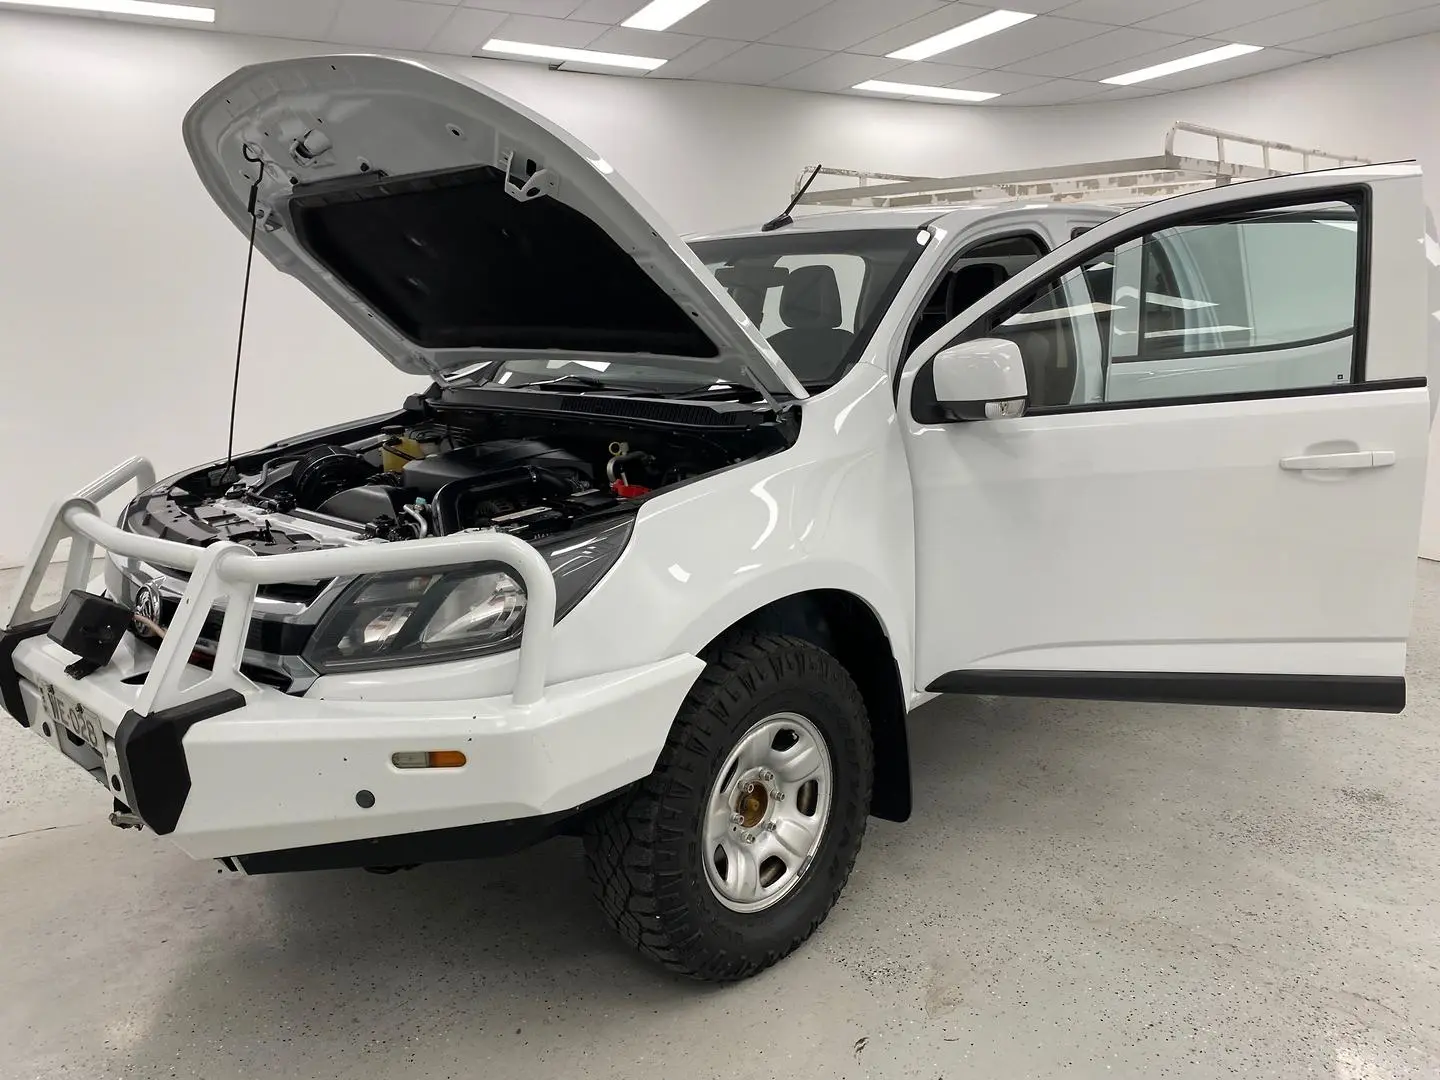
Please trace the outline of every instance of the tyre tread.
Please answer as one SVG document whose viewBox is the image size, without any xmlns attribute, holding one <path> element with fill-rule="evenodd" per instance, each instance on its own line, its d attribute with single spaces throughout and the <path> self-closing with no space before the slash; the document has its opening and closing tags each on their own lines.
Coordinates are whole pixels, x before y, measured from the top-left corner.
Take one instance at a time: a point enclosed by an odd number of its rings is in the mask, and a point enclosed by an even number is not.
<svg viewBox="0 0 1440 1080">
<path fill-rule="evenodd" d="M 862 710 L 860 691 L 840 662 L 803 638 L 772 632 L 740 632 L 719 644 L 688 694 L 654 771 L 625 795 L 599 810 L 586 833 L 587 873 L 603 914 L 624 940 L 667 969 L 692 978 L 722 982 L 744 979 L 770 966 L 802 945 L 826 918 L 848 880 L 863 838 L 866 816 L 860 813 L 857 823 L 834 813 L 828 827 L 844 829 L 839 849 L 847 854 L 817 910 L 781 947 L 744 955 L 710 947 L 679 897 L 680 872 L 656 870 L 656 851 L 686 844 L 686 831 L 666 802 L 679 794 L 709 790 L 704 766 L 715 732 L 725 732 L 735 711 L 744 709 L 762 683 L 783 683 L 794 678 L 818 678 Z M 868 732 L 834 751 L 859 756 L 857 772 L 863 779 L 859 805 L 868 808 L 872 781 Z"/>
</svg>

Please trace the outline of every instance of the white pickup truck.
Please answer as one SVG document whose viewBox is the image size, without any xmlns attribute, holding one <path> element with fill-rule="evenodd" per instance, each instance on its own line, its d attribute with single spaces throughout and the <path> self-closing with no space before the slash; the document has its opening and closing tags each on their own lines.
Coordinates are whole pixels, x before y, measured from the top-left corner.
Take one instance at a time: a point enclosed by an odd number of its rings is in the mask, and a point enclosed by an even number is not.
<svg viewBox="0 0 1440 1080">
<path fill-rule="evenodd" d="M 533 112 L 485 88 L 394 58 L 335 55 L 248 66 L 202 96 L 184 120 L 184 140 L 207 191 L 267 260 L 307 285 L 395 366 L 431 382 L 392 413 L 300 436 L 161 480 L 137 457 L 57 505 L 42 530 L 0 637 L 4 709 L 105 786 L 120 824 L 139 824 L 245 874 L 343 866 L 390 867 L 511 850 L 561 832 L 583 834 L 599 904 L 624 938 L 672 969 L 712 981 L 744 978 L 795 950 L 828 914 L 848 878 L 870 815 L 903 821 L 911 812 L 906 713 L 939 693 L 1014 695 L 1396 712 L 1404 706 L 1406 645 L 1430 424 L 1435 252 L 1413 163 L 1294 175 L 1183 195 L 1129 212 L 1066 204 L 847 211 L 682 242 L 599 155 Z M 62 604 L 36 605 L 42 575 L 63 539 L 71 542 Z M 96 503 L 134 483 L 139 491 L 113 523 Z M 103 581 L 86 582 L 98 548 L 107 556 Z"/>
</svg>

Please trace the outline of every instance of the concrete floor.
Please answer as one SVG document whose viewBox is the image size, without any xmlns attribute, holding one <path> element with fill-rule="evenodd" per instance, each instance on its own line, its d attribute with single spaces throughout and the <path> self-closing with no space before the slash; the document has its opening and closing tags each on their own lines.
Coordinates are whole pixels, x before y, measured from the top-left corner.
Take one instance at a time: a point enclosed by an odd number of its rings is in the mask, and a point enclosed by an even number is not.
<svg viewBox="0 0 1440 1080">
<path fill-rule="evenodd" d="M 1401 718 L 972 699 L 934 703 L 912 722 L 918 813 L 906 826 L 873 822 L 851 886 L 825 926 L 799 954 L 749 984 L 719 989 L 678 982 L 639 960 L 609 934 L 589 904 L 577 843 L 561 840 L 509 860 L 433 866 L 385 878 L 354 872 L 242 879 L 190 861 L 152 834 L 122 833 L 105 824 L 106 794 L 16 725 L 0 722 L 0 1076 L 38 1078 L 260 1077 L 438 1078 L 905 1077 L 1320 1077 L 1354 1080 L 1440 1077 L 1440 565 L 1422 564 L 1410 666 L 1410 708 Z"/>
</svg>

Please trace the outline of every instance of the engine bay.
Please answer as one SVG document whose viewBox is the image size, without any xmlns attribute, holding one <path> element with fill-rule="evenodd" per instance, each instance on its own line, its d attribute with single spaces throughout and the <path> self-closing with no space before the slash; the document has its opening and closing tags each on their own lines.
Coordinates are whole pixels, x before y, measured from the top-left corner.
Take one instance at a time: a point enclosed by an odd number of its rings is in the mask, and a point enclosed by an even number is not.
<svg viewBox="0 0 1440 1080">
<path fill-rule="evenodd" d="M 429 409 L 405 412 L 378 423 L 249 454 L 229 466 L 191 471 L 137 498 L 125 512 L 127 529 L 203 546 L 224 539 L 267 555 L 378 541 L 394 542 L 480 529 L 496 529 L 533 541 L 573 531 L 610 516 L 632 512 L 646 499 L 677 484 L 788 445 L 780 433 L 764 427 L 679 431 L 613 420 Z"/>
</svg>

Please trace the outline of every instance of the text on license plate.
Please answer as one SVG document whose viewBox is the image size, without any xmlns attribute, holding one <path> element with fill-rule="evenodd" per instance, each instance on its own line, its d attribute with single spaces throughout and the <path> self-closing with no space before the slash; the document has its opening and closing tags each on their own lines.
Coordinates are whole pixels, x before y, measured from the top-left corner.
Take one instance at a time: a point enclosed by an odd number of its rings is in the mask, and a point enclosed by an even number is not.
<svg viewBox="0 0 1440 1080">
<path fill-rule="evenodd" d="M 43 710 L 53 722 L 63 727 L 103 754 L 104 741 L 99 716 L 63 694 L 50 683 L 39 683 Z"/>
</svg>

